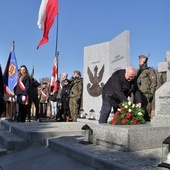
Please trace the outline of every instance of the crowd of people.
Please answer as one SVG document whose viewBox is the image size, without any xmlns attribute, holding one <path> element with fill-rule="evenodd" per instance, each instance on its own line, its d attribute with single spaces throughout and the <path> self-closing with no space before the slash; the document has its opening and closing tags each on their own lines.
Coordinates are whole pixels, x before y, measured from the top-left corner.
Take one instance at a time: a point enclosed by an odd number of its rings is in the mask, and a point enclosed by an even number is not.
<svg viewBox="0 0 170 170">
<path fill-rule="evenodd" d="M 76 122 L 79 115 L 80 108 L 82 104 L 83 82 L 80 71 L 74 71 L 73 77 L 70 80 L 67 73 L 63 73 L 58 81 L 59 87 L 55 92 L 52 87 L 48 86 L 48 82 L 43 82 L 39 83 L 36 79 L 32 78 L 28 73 L 27 67 L 24 65 L 22 65 L 19 70 L 19 78 L 17 83 L 14 89 L 14 95 L 12 96 L 7 93 L 4 93 L 4 98 L 2 92 L 0 92 L 0 103 L 1 101 L 0 113 L 4 112 L 6 118 L 20 122 L 25 122 L 26 118 L 31 121 L 31 109 L 34 103 L 35 111 L 35 118 L 38 122 L 42 118 L 47 118 L 47 113 L 50 109 L 50 119 L 56 119 L 56 121 L 71 121 Z M 139 59 L 139 69 L 135 69 L 134 67 L 130 66 L 125 69 L 122 69 L 115 71 L 105 84 L 102 90 L 102 104 L 100 114 L 99 123 L 107 123 L 107 121 L 112 109 L 113 109 L 114 114 L 120 106 L 120 103 L 125 101 L 134 100 L 131 102 L 138 104 L 138 106 L 143 108 L 145 111 L 144 117 L 145 121 L 149 121 L 153 117 L 152 112 L 154 109 L 154 97 L 156 89 L 166 82 L 166 73 L 162 73 L 160 77 L 160 82 L 158 86 L 157 74 L 153 68 L 147 66 L 148 57 L 140 54 Z"/>
<path fill-rule="evenodd" d="M 54 119 L 57 121 L 72 121 L 76 122 L 79 115 L 79 110 L 80 110 L 83 88 L 83 80 L 80 71 L 75 70 L 72 79 L 68 79 L 68 73 L 63 73 L 60 79 L 58 79 L 57 83 L 59 88 L 54 91 L 54 87 L 49 86 L 49 82 L 45 81 L 43 82 L 39 82 L 34 78 L 29 75 L 27 67 L 23 64 L 18 71 L 18 81 L 15 86 L 13 95 L 9 94 L 5 91 L 0 92 L 0 97 L 1 105 L 0 116 L 4 116 L 7 119 L 11 121 L 24 122 L 28 120 L 30 123 L 34 118 L 36 121 L 40 121 L 44 118 Z M 33 111 L 35 107 L 34 114 Z M 50 114 L 47 113 L 50 112 Z"/>
</svg>

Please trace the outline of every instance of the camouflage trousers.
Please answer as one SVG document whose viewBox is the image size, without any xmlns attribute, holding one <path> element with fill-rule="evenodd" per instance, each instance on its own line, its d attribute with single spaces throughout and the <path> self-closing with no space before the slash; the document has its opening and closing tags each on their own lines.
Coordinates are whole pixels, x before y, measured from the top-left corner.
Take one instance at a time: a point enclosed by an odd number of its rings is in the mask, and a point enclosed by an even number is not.
<svg viewBox="0 0 170 170">
<path fill-rule="evenodd" d="M 145 113 L 144 117 L 145 121 L 150 121 L 152 108 L 152 102 L 150 102 L 148 101 L 149 95 L 150 94 L 142 94 L 142 107 L 145 111 Z"/>
<path fill-rule="evenodd" d="M 77 118 L 79 114 L 80 104 L 79 99 L 75 98 L 70 98 L 69 104 L 70 112 L 71 116 L 73 120 L 73 122 L 76 122 L 77 120 Z"/>
</svg>

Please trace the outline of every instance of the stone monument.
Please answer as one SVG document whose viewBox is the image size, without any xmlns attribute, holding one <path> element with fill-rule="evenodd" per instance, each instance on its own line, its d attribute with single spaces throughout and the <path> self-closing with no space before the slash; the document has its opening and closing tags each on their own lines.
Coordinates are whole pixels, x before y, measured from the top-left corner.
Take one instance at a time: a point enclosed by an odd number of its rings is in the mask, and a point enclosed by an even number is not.
<svg viewBox="0 0 170 170">
<path fill-rule="evenodd" d="M 123 151 L 136 151 L 156 148 L 160 148 L 162 147 L 162 143 L 166 137 L 167 138 L 170 134 L 170 80 L 170 52 L 169 50 L 166 54 L 166 62 L 160 63 L 158 64 L 158 68 L 159 72 L 163 72 L 166 71 L 167 73 L 167 82 L 166 82 L 156 91 L 155 96 L 155 105 L 156 103 L 155 112 L 155 117 L 150 121 L 152 122 L 147 122 L 143 124 L 135 125 L 121 125 L 99 124 L 93 124 L 89 122 L 88 126 L 89 125 L 93 132 L 93 143 L 96 144 Z"/>
<path fill-rule="evenodd" d="M 167 51 L 166 56 L 166 61 L 158 64 L 158 72 L 167 72 L 167 81 L 156 91 L 155 96 L 155 116 L 151 121 L 151 122 L 153 125 L 154 126 L 170 126 L 170 51 Z"/>
<path fill-rule="evenodd" d="M 99 119 L 100 111 L 102 103 L 102 96 L 101 96 L 103 84 L 104 85 L 115 70 L 126 68 L 130 63 L 129 55 L 130 55 L 129 35 L 129 31 L 127 30 L 126 30 L 120 34 L 116 37 L 110 41 L 85 47 L 84 50 L 84 70 L 83 91 L 83 107 L 85 114 L 86 112 L 89 118 L 91 117 L 91 116 L 97 120 Z M 92 116 L 89 112 L 93 109 L 93 114 Z"/>
</svg>

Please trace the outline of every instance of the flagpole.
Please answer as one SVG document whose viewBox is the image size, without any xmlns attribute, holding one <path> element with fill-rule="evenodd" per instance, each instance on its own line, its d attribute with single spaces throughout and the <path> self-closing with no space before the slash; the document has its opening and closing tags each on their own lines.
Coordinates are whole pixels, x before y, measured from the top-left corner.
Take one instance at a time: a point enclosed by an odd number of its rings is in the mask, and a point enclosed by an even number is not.
<svg viewBox="0 0 170 170">
<path fill-rule="evenodd" d="M 14 96 L 12 96 L 11 99 L 11 105 L 10 114 L 11 118 L 10 116 L 11 121 L 12 121 L 14 114 L 13 116 L 14 105 L 14 101 L 13 100 Z M 12 46 L 11 53 L 14 49 L 15 51 L 15 41 L 13 41 Z M 8 110 L 7 109 L 7 111 L 8 111 Z M 9 114 L 8 115 L 9 117 Z"/>
<path fill-rule="evenodd" d="M 13 41 L 11 51 L 12 53 L 12 50 L 15 50 L 15 41 Z"/>
<path fill-rule="evenodd" d="M 55 52 L 55 56 L 57 56 L 58 52 L 58 24 L 59 16 L 58 18 L 59 14 L 58 13 L 57 18 L 57 22 L 56 35 L 56 43 Z"/>
<path fill-rule="evenodd" d="M 59 54 L 58 47 L 58 26 L 59 14 L 57 16 L 57 22 L 56 35 L 56 41 L 55 54 L 57 65 L 57 70 L 58 68 L 58 58 Z M 58 71 L 57 73 L 57 77 L 58 79 Z M 59 80 L 57 80 L 57 81 L 58 81 Z"/>
</svg>

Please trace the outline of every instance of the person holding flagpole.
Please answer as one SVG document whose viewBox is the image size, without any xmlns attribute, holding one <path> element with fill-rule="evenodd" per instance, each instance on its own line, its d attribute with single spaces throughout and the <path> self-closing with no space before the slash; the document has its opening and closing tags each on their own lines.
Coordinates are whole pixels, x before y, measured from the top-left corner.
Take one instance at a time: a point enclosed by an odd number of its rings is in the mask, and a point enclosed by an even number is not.
<svg viewBox="0 0 170 170">
<path fill-rule="evenodd" d="M 16 104 L 14 96 L 14 87 L 16 86 L 18 79 L 18 69 L 17 60 L 15 54 L 15 42 L 13 41 L 12 47 L 10 52 L 9 55 L 5 69 L 3 76 L 4 90 L 4 97 L 6 104 L 5 117 L 9 120 L 16 120 L 17 115 L 18 111 L 18 104 Z"/>
<path fill-rule="evenodd" d="M 31 82 L 31 79 L 29 75 L 27 67 L 25 65 L 21 65 L 21 66 L 19 70 L 19 78 L 17 83 L 15 87 L 14 88 L 14 92 L 16 96 L 16 100 L 19 105 L 19 107 L 18 120 L 16 121 L 21 122 L 25 122 L 27 114 L 28 114 L 28 90 L 30 86 Z"/>
</svg>

